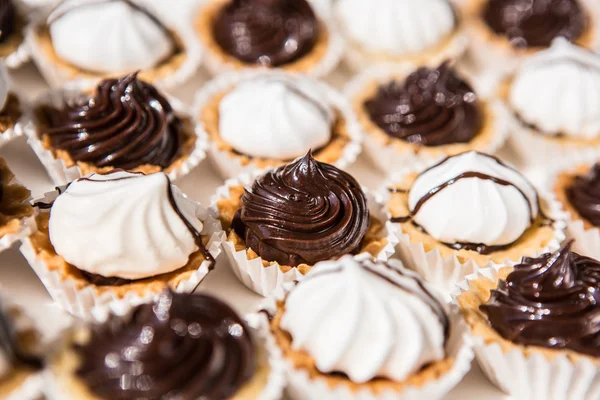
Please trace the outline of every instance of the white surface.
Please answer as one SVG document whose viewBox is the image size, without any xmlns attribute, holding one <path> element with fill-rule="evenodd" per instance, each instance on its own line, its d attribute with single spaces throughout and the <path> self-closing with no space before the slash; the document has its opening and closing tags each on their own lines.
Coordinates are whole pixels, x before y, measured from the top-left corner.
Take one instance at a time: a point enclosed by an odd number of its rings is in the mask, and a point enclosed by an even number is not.
<svg viewBox="0 0 600 400">
<path fill-rule="evenodd" d="M 69 320 L 52 302 L 44 288 L 17 249 L 17 247 L 0 254 L 0 284 L 3 292 L 17 303 L 25 306 L 45 332 L 50 334 L 60 329 Z M 203 281 L 198 290 L 204 292 L 213 294 L 231 303 L 240 312 L 251 312 L 262 299 L 237 280 L 228 266 L 226 258 L 220 257 L 215 270 Z M 5 158 L 20 180 L 31 189 L 35 198 L 52 189 L 52 185 L 42 166 L 26 144 L 24 139 L 20 138 L 0 149 L 0 156 Z M 215 189 L 223 183 L 208 161 L 204 161 L 200 166 L 187 176 L 177 181 L 177 185 L 190 197 L 207 205 L 210 197 Z M 459 386 L 447 396 L 447 400 L 484 399 L 494 400 L 509 399 L 485 378 L 475 363 L 473 369 Z M 31 98 L 36 95 L 46 86 L 33 66 L 29 65 L 12 73 L 15 87 Z M 361 156 L 356 164 L 348 169 L 364 186 L 375 189 L 383 182 L 383 177 Z M 191 101 L 194 93 L 205 80 L 205 74 L 199 74 L 195 79 L 174 93 L 188 105 Z M 341 74 L 330 80 L 339 87 L 347 81 L 347 75 Z"/>
</svg>

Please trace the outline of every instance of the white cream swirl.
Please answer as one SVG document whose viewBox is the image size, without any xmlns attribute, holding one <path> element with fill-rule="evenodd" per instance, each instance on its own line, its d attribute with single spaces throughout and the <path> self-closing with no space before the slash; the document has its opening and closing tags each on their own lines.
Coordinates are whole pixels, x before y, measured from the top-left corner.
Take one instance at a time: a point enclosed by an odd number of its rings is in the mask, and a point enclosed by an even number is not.
<svg viewBox="0 0 600 400">
<path fill-rule="evenodd" d="M 514 78 L 510 91 L 510 104 L 522 120 L 529 124 L 533 125 L 544 133 L 550 135 L 564 134 L 572 137 L 595 138 L 600 136 L 600 55 L 571 43 L 563 38 L 557 38 L 549 49 L 540 52 L 525 61 Z"/>
<path fill-rule="evenodd" d="M 199 249 L 194 237 L 171 203 L 169 192 L 170 181 L 165 173 L 158 173 L 147 175 L 119 171 L 104 175 L 94 174 L 89 177 L 76 180 L 55 201 L 50 211 L 49 230 L 50 240 L 56 252 L 69 263 L 84 271 L 106 277 L 116 277 L 124 279 L 141 279 L 173 271 L 186 265 L 190 255 Z M 196 215 L 199 204 L 186 198 L 175 186 L 171 185 L 173 198 L 178 209 L 185 218 L 198 232 L 202 231 L 203 225 Z"/>
<path fill-rule="evenodd" d="M 60 58 L 82 69 L 99 73 L 122 74 L 154 67 L 174 52 L 175 46 L 170 34 L 154 19 L 131 3 L 123 1 L 89 0 L 65 0 L 51 13 L 48 20 L 53 49 Z"/>
<path fill-rule="evenodd" d="M 364 49 L 374 52 L 384 52 L 396 55 L 401 55 L 421 52 L 440 43 L 451 34 L 456 25 L 456 17 L 451 4 L 446 0 L 340 0 L 336 4 L 335 13 L 343 31 L 345 31 L 351 40 L 361 45 Z"/>
<path fill-rule="evenodd" d="M 412 185 L 409 194 L 409 208 L 414 213 L 413 220 L 426 230 L 434 238 L 439 241 L 452 244 L 459 243 L 482 244 L 489 246 L 501 246 L 509 244 L 519 239 L 538 214 L 537 192 L 531 183 L 518 171 L 504 164 L 492 156 L 472 151 L 448 158 L 439 164 L 421 173 Z M 420 201 L 422 206 L 415 210 Z M 428 194 L 436 192 L 427 199 Z"/>
<path fill-rule="evenodd" d="M 302 77 L 265 76 L 249 79 L 240 83 L 222 99 L 219 105 L 219 132 L 223 140 L 240 153 L 254 157 L 289 160 L 301 156 L 311 149 L 315 150 L 327 144 L 331 140 L 334 112 L 326 100 L 326 96 L 312 81 Z"/>
<path fill-rule="evenodd" d="M 344 372 L 353 382 L 363 383 L 377 377 L 401 381 L 427 364 L 445 359 L 446 330 L 448 322 L 447 311 L 442 303 L 414 273 L 403 269 L 399 261 L 391 261 L 392 265 L 372 262 L 368 257 L 345 256 L 338 260 L 318 263 L 289 294 L 285 301 L 285 309 L 280 326 L 292 335 L 292 348 L 306 351 L 315 360 L 317 368 L 323 373 Z"/>
</svg>

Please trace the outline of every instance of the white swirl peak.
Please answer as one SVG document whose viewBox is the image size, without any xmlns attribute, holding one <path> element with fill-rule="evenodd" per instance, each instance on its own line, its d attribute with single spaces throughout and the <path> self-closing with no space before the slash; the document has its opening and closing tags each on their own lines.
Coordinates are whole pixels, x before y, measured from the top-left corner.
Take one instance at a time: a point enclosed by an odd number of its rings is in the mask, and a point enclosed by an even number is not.
<svg viewBox="0 0 600 400">
<path fill-rule="evenodd" d="M 504 164 L 492 156 L 472 151 L 448 158 L 435 166 L 421 173 L 412 185 L 409 194 L 409 206 L 411 211 L 416 213 L 412 219 L 437 240 L 447 243 L 460 243 L 483 244 L 490 246 L 501 246 L 510 244 L 519 239 L 539 213 L 537 192 L 531 183 L 518 171 Z M 436 191 L 417 211 L 415 208 L 421 199 L 433 191 Z M 472 172 L 483 176 L 471 176 Z"/>
<path fill-rule="evenodd" d="M 510 103 L 521 119 L 537 128 L 546 134 L 554 136 L 559 134 L 590 139 L 600 137 L 600 55 L 571 43 L 563 38 L 556 38 L 550 48 L 528 58 L 518 71 L 513 81 L 510 92 Z"/>
<path fill-rule="evenodd" d="M 373 0 L 369 1 L 361 0 L 338 0 L 335 11 L 341 27 L 349 36 L 351 40 L 359 44 L 368 51 L 389 53 L 397 55 L 416 53 L 426 50 L 440 43 L 455 29 L 456 21 L 454 10 L 448 0 Z"/>
<path fill-rule="evenodd" d="M 331 139 L 334 116 L 332 109 L 325 99 L 326 97 L 313 82 L 301 77 L 265 76 L 243 81 L 239 84 L 221 100 L 219 107 L 219 132 L 224 141 L 231 145 L 237 152 L 254 157 L 289 160 L 303 155 L 310 149 L 317 149 L 327 144 Z"/>
<path fill-rule="evenodd" d="M 292 289 L 285 301 L 285 309 L 280 326 L 292 335 L 292 348 L 306 351 L 315 360 L 317 368 L 324 373 L 343 372 L 354 382 L 363 383 L 377 377 L 400 381 L 419 370 L 425 365 L 445 358 L 445 329 L 448 321 L 446 308 L 414 273 L 403 269 L 400 262 L 392 261 L 390 265 L 372 262 L 368 257 L 345 256 L 338 260 L 318 263 L 297 286 Z"/>
<path fill-rule="evenodd" d="M 149 15 L 125 1 L 75 0 L 65 0 L 51 13 L 48 19 L 51 38 L 54 50 L 60 58 L 82 69 L 101 73 L 122 74 L 154 67 L 175 51 L 174 43 L 168 32 Z"/>
<path fill-rule="evenodd" d="M 69 263 L 84 271 L 106 277 L 116 277 L 124 279 L 141 279 L 173 271 L 186 265 L 190 255 L 198 249 L 194 237 L 171 203 L 168 190 L 170 182 L 166 174 L 158 173 L 147 175 L 117 171 L 105 175 L 93 174 L 89 177 L 76 180 L 55 201 L 50 211 L 49 232 L 51 242 L 57 253 Z M 171 185 L 172 194 L 178 209 L 186 219 L 198 232 L 202 231 L 203 225 L 196 215 L 199 204 L 186 198 L 175 186 Z"/>
</svg>

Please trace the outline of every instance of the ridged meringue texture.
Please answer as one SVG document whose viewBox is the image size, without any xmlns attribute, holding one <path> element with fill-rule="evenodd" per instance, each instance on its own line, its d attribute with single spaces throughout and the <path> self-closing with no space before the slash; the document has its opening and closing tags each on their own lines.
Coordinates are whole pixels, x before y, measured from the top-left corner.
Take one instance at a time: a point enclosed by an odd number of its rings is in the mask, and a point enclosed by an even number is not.
<svg viewBox="0 0 600 400">
<path fill-rule="evenodd" d="M 553 136 L 562 135 L 579 138 L 596 138 L 600 136 L 600 55 L 573 44 L 562 38 L 555 40 L 550 48 L 540 52 L 525 61 L 515 76 L 510 91 L 510 104 L 523 122 L 536 128 L 545 134 Z"/>
<path fill-rule="evenodd" d="M 600 357 L 600 261 L 580 255 L 570 250 L 573 243 L 571 240 L 555 253 L 547 253 L 537 258 L 524 258 L 522 262 L 514 267 L 514 271 L 492 291 L 489 301 L 480 307 L 488 317 L 492 327 L 508 340 L 528 346 L 539 346 L 556 349 L 568 349 L 595 357 Z"/>
<path fill-rule="evenodd" d="M 304 154 L 310 149 L 319 149 L 331 140 L 334 114 L 324 95 L 312 81 L 302 77 L 264 76 L 241 82 L 220 101 L 219 108 L 219 133 L 223 140 L 232 146 L 237 152 L 253 157 L 291 160 Z"/>
<path fill-rule="evenodd" d="M 440 43 L 453 32 L 457 23 L 455 13 L 448 0 L 372 0 L 368 1 L 360 0 L 339 0 L 335 6 L 335 12 L 342 29 L 348 34 L 350 39 L 369 51 L 376 52 L 383 52 L 396 55 L 416 53 L 426 50 Z"/>
<path fill-rule="evenodd" d="M 413 220 L 435 239 L 456 248 L 465 248 L 483 253 L 493 251 L 496 247 L 507 246 L 519 239 L 537 217 L 539 212 L 537 192 L 531 183 L 520 173 L 492 156 L 472 151 L 448 158 L 420 174 L 411 187 L 408 200 Z"/>
<path fill-rule="evenodd" d="M 285 309 L 281 321 L 281 327 L 291 335 L 293 349 L 306 351 L 314 360 L 318 369 L 323 373 L 343 373 L 356 383 L 363 383 L 376 378 L 385 378 L 396 381 L 402 381 L 425 366 L 445 358 L 445 346 L 449 329 L 449 321 L 446 307 L 416 274 L 402 268 L 400 261 L 392 260 L 389 265 L 373 261 L 366 257 L 355 258 L 347 256 L 335 261 L 318 263 L 304 279 L 292 289 L 285 300 Z"/>
<path fill-rule="evenodd" d="M 122 74 L 154 67 L 174 53 L 175 49 L 175 41 L 167 29 L 155 16 L 132 1 L 122 0 L 111 1 L 107 0 L 64 0 L 47 18 L 53 47 L 58 57 L 86 71 L 109 74 Z"/>
<path fill-rule="evenodd" d="M 117 170 L 105 175 L 93 174 L 89 177 L 76 180 L 54 202 L 50 211 L 49 236 L 56 253 L 77 268 L 88 273 L 108 278 L 113 277 L 130 280 L 141 279 L 174 271 L 186 265 L 190 255 L 198 250 L 197 237 L 204 227 L 196 215 L 198 203 L 184 197 L 179 190 L 172 186 L 167 175 L 163 173 L 146 175 Z"/>
</svg>

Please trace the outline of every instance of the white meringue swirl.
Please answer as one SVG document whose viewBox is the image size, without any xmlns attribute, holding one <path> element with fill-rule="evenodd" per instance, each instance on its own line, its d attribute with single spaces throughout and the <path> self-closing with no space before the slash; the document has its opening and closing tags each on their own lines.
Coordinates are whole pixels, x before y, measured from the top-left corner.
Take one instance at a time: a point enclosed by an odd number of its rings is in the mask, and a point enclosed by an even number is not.
<svg viewBox="0 0 600 400">
<path fill-rule="evenodd" d="M 513 243 L 525 232 L 539 213 L 537 192 L 533 186 L 522 174 L 489 155 L 472 151 L 448 158 L 437 165 L 423 172 L 414 182 L 409 193 L 409 206 L 412 213 L 421 199 L 433 191 L 437 191 L 416 212 L 412 219 L 437 240 L 449 244 L 460 243 L 483 244 L 489 246 L 501 246 Z M 465 177 L 456 179 L 466 173 L 479 173 L 487 177 Z M 455 181 L 438 191 L 443 184 Z"/>
<path fill-rule="evenodd" d="M 51 13 L 48 19 L 51 38 L 54 50 L 60 58 L 84 70 L 109 74 L 123 74 L 154 67 L 174 52 L 175 46 L 173 40 L 165 29 L 148 15 L 125 1 L 79 0 L 65 0 Z"/>
<path fill-rule="evenodd" d="M 171 203 L 168 190 L 170 182 L 166 174 L 158 173 L 147 175 L 117 171 L 106 175 L 93 174 L 89 177 L 76 180 L 55 200 L 50 211 L 49 230 L 50 240 L 57 254 L 79 269 L 97 275 L 135 280 L 170 272 L 185 266 L 190 255 L 198 249 L 194 237 Z M 196 215 L 198 203 L 184 197 L 178 189 L 171 185 L 173 196 L 178 209 L 186 219 L 198 232 L 202 231 L 203 225 Z"/>
<path fill-rule="evenodd" d="M 331 139 L 334 116 L 332 108 L 326 101 L 326 97 L 313 82 L 301 77 L 265 76 L 243 81 L 222 99 L 219 105 L 219 132 L 224 141 L 231 145 L 237 152 L 254 157 L 288 160 L 301 156 L 311 149 L 315 150 L 327 144 Z"/>
<path fill-rule="evenodd" d="M 561 134 L 576 137 L 591 139 L 600 136 L 600 55 L 571 43 L 563 38 L 557 38 L 549 48 L 528 59 L 521 67 L 514 78 L 510 92 L 510 104 L 524 122 L 533 125 L 544 133 L 553 136 Z"/>
<path fill-rule="evenodd" d="M 292 348 L 306 351 L 315 360 L 317 368 L 323 373 L 344 372 L 353 382 L 362 383 L 378 377 L 401 381 L 427 364 L 445 359 L 446 328 L 448 323 L 447 310 L 443 304 L 414 273 L 403 269 L 399 261 L 392 261 L 393 266 L 374 262 L 367 257 L 345 256 L 338 260 L 318 263 L 289 294 L 285 302 L 285 309 L 280 326 L 292 335 Z"/>
<path fill-rule="evenodd" d="M 366 50 L 376 52 L 384 52 L 396 55 L 400 55 L 416 53 L 426 50 L 438 44 L 452 33 L 456 25 L 456 19 L 454 11 L 448 0 L 342 0 L 338 0 L 335 11 L 342 29 L 348 34 L 351 40 L 359 44 Z"/>
</svg>

